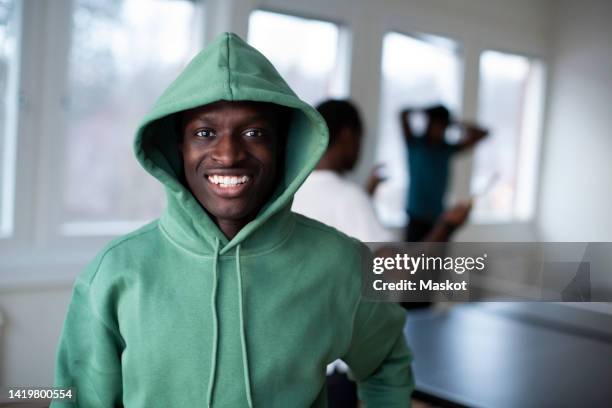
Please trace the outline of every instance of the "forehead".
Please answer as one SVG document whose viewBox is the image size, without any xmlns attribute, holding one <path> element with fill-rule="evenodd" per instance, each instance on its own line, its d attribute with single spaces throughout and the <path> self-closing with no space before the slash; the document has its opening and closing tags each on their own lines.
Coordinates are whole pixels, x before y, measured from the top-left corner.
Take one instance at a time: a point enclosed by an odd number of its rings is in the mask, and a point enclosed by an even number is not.
<svg viewBox="0 0 612 408">
<path fill-rule="evenodd" d="M 182 112 L 183 123 L 187 123 L 196 120 L 213 120 L 244 119 L 263 120 L 275 122 L 280 113 L 281 107 L 274 104 L 261 102 L 243 101 L 219 101 L 213 103 L 201 106 Z"/>
</svg>

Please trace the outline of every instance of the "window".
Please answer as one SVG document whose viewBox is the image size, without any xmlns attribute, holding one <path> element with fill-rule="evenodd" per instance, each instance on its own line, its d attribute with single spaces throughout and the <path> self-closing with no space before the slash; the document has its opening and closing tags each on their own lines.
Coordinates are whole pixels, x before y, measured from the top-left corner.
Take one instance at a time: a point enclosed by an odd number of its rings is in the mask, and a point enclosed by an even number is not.
<svg viewBox="0 0 612 408">
<path fill-rule="evenodd" d="M 16 146 L 17 89 L 18 73 L 18 7 L 14 0 L 1 0 L 0 5 L 0 237 L 12 235 L 13 225 L 14 190 L 15 176 Z"/>
<path fill-rule="evenodd" d="M 490 130 L 490 135 L 476 149 L 471 185 L 472 192 L 476 194 L 486 188 L 492 178 L 496 178 L 490 190 L 476 201 L 472 218 L 477 222 L 500 222 L 525 221 L 532 217 L 535 204 L 536 181 L 542 113 L 544 73 L 542 64 L 527 57 L 493 51 L 484 51 L 480 59 L 480 74 L 478 116 L 478 121 Z"/>
<path fill-rule="evenodd" d="M 101 0 L 76 0 L 73 12 L 73 29 L 68 81 L 69 99 L 66 109 L 66 159 L 64 169 L 62 232 L 67 234 L 118 233 L 159 215 L 164 203 L 163 189 L 158 182 L 144 172 L 133 156 L 132 145 L 134 134 L 140 121 L 162 91 L 176 76 L 192 56 L 197 52 L 201 42 L 201 23 L 200 10 L 195 2 L 187 0 L 157 0 L 148 2 L 146 7 L 138 0 L 107 1 Z"/>
<path fill-rule="evenodd" d="M 347 30 L 329 22 L 302 18 L 260 10 L 256 10 L 250 15 L 248 39 L 249 43 L 262 52 L 274 65 L 281 75 L 300 98 L 311 104 L 316 104 L 329 97 L 343 97 L 347 96 L 349 39 Z"/>
<path fill-rule="evenodd" d="M 387 179 L 376 192 L 375 202 L 377 211 L 383 223 L 389 226 L 403 226 L 407 220 L 405 208 L 407 189 L 409 178 L 407 170 L 407 154 L 399 117 L 399 112 L 408 107 L 421 107 L 441 103 L 448 107 L 452 114 L 456 114 L 459 110 L 461 94 L 461 76 L 462 66 L 457 44 L 451 40 L 431 35 L 409 36 L 392 32 L 385 35 L 383 42 L 381 100 L 379 141 L 377 151 L 377 162 L 384 165 L 384 172 Z"/>
</svg>

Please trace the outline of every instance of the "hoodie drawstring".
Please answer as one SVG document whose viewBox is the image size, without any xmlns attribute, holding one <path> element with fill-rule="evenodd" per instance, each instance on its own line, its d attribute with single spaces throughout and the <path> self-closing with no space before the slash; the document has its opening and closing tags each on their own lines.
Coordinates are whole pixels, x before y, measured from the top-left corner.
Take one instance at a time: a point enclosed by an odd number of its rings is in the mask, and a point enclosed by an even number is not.
<svg viewBox="0 0 612 408">
<path fill-rule="evenodd" d="M 218 316 L 216 303 L 218 280 L 218 266 L 220 242 L 216 237 L 213 264 L 213 285 L 211 299 L 211 304 L 213 319 L 213 342 L 211 354 L 211 360 L 210 375 L 207 393 L 207 406 L 211 408 L 213 390 L 216 371 L 216 363 L 218 351 Z M 243 364 L 243 375 L 248 406 L 249 408 L 253 408 L 250 379 L 249 372 L 244 319 L 244 310 L 243 293 L 242 276 L 240 260 L 240 243 L 236 248 L 236 270 L 238 285 L 239 316 L 240 324 L 240 332 L 241 348 Z"/>
<path fill-rule="evenodd" d="M 210 374 L 207 395 L 207 406 L 211 408 L 213 387 L 216 373 L 216 363 L 218 347 L 218 317 L 216 304 L 218 273 L 218 263 L 220 242 L 217 237 L 215 240 L 215 246 L 213 264 L 213 278 L 212 287 L 211 304 L 213 323 L 213 341 L 211 353 L 211 361 Z"/>
<path fill-rule="evenodd" d="M 247 400 L 249 408 L 253 408 L 248 362 L 248 356 L 247 352 L 245 330 L 244 317 L 243 294 L 242 277 L 240 261 L 240 244 L 238 244 L 236 248 L 236 271 L 238 283 L 239 314 L 240 318 L 240 330 L 243 365 L 243 373 Z"/>
</svg>

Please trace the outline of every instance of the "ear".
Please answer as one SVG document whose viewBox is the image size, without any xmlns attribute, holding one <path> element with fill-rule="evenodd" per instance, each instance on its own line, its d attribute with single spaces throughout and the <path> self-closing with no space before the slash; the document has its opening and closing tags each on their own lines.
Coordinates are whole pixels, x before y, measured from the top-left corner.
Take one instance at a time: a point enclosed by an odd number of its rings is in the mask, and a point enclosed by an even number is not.
<svg viewBox="0 0 612 408">
<path fill-rule="evenodd" d="M 352 131 L 349 127 L 345 126 L 343 126 L 340 131 L 338 137 L 339 144 L 343 147 L 352 142 L 353 134 L 352 136 Z"/>
</svg>

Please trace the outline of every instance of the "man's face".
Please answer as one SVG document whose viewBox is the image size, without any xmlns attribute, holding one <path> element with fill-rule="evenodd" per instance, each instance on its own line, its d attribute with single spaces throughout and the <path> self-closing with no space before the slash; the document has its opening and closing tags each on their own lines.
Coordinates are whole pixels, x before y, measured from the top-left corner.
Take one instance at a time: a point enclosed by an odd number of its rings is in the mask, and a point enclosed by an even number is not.
<svg viewBox="0 0 612 408">
<path fill-rule="evenodd" d="M 448 121 L 433 116 L 430 120 L 428 131 L 428 137 L 433 141 L 439 143 L 443 142 L 445 138 L 446 130 L 448 126 Z"/>
<path fill-rule="evenodd" d="M 255 102 L 236 102 L 220 101 L 183 112 L 182 120 L 183 138 L 179 145 L 183 157 L 186 180 L 192 193 L 218 224 L 245 224 L 254 218 L 270 196 L 276 184 L 282 146 L 284 128 L 275 105 Z"/>
<path fill-rule="evenodd" d="M 342 128 L 339 141 L 343 151 L 342 154 L 342 167 L 343 171 L 351 171 L 355 166 L 359 158 L 361 139 L 361 130 L 356 129 L 349 127 Z"/>
</svg>

